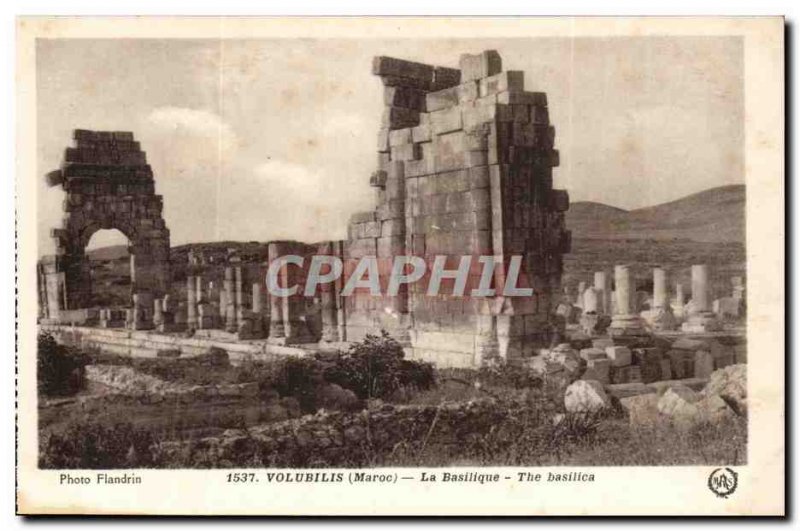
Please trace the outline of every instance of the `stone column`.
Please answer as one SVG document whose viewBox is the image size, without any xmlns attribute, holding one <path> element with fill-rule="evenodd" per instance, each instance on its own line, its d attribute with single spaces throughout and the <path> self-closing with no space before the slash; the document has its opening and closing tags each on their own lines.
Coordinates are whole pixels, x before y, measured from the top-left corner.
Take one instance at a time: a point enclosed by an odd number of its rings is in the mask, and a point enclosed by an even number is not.
<svg viewBox="0 0 800 531">
<path fill-rule="evenodd" d="M 583 309 L 584 313 L 591 312 L 597 313 L 599 309 L 599 295 L 597 291 L 592 287 L 585 289 L 583 296 Z"/>
<path fill-rule="evenodd" d="M 320 322 L 321 320 L 321 340 L 329 342 L 334 342 L 339 340 L 338 318 L 336 294 L 336 285 L 332 282 L 319 285 Z M 318 247 L 318 254 L 326 256 L 336 256 L 334 242 L 325 242 Z M 393 298 L 393 309 L 398 310 L 397 302 L 401 300 L 408 301 L 400 296 Z"/>
<path fill-rule="evenodd" d="M 692 280 L 692 289 L 693 313 L 700 312 L 706 312 L 711 311 L 709 284 L 709 270 L 707 265 L 693 265 L 691 270 Z"/>
<path fill-rule="evenodd" d="M 683 284 L 679 282 L 676 285 L 676 305 L 682 308 L 685 304 L 685 297 L 683 288 Z"/>
<path fill-rule="evenodd" d="M 646 314 L 646 319 L 651 328 L 657 331 L 672 330 L 676 328 L 676 322 L 669 299 L 668 292 L 667 274 L 663 268 L 655 268 L 653 271 L 653 301 L 651 309 Z"/>
<path fill-rule="evenodd" d="M 598 291 L 599 299 L 599 303 L 598 312 L 601 312 L 607 315 L 611 315 L 612 311 L 612 292 L 609 278 L 605 271 L 598 271 L 594 273 L 594 289 Z"/>
<path fill-rule="evenodd" d="M 284 298 L 276 296 L 268 292 L 270 314 L 269 339 L 282 340 L 285 336 L 285 332 L 283 320 L 283 310 Z M 270 264 L 282 255 L 282 248 L 278 242 L 269 243 L 268 250 L 268 259 Z"/>
<path fill-rule="evenodd" d="M 188 328 L 192 329 L 197 327 L 197 314 L 196 283 L 195 278 L 190 275 L 187 279 L 187 319 L 186 323 Z"/>
<path fill-rule="evenodd" d="M 682 330 L 691 333 L 700 333 L 720 330 L 721 326 L 715 315 L 711 310 L 711 303 L 709 281 L 709 269 L 707 265 L 693 265 L 691 270 L 692 274 L 692 301 L 689 307 L 689 316 L 687 321 L 683 323 Z"/>
<path fill-rule="evenodd" d="M 629 269 L 627 265 L 617 265 L 615 268 L 615 282 L 616 286 L 615 291 L 617 314 L 622 316 L 632 314 L 634 310 L 633 303 L 634 305 L 633 297 L 634 293 L 632 288 Z"/>
<path fill-rule="evenodd" d="M 219 289 L 219 315 L 222 322 L 220 326 L 224 327 L 225 323 L 224 322 L 226 318 L 227 314 L 227 305 L 228 307 L 227 292 L 223 289 Z"/>
<path fill-rule="evenodd" d="M 744 298 L 745 287 L 741 276 L 735 276 L 731 278 L 732 288 L 732 298 L 739 300 L 745 299 Z"/>
<path fill-rule="evenodd" d="M 237 328 L 236 309 L 236 303 L 234 281 L 234 269 L 226 266 L 224 274 L 224 287 L 226 303 L 226 306 L 224 310 L 225 327 L 228 332 L 236 332 Z"/>
<path fill-rule="evenodd" d="M 636 296 L 630 271 L 628 265 L 617 265 L 614 270 L 615 274 L 615 290 L 616 312 L 613 316 L 611 324 L 608 331 L 611 336 L 636 335 L 641 335 L 646 334 L 641 317 L 636 312 Z"/>
<path fill-rule="evenodd" d="M 235 296 L 236 312 L 237 322 L 241 321 L 244 309 L 243 281 L 242 270 L 240 266 L 234 268 L 235 274 Z"/>
<path fill-rule="evenodd" d="M 293 295 L 283 298 L 282 303 L 284 330 L 286 344 L 294 344 L 310 342 L 312 338 L 306 322 L 301 318 L 305 310 L 305 301 L 301 284 L 297 292 Z M 297 266 L 289 265 L 291 266 L 284 266 L 281 270 L 282 286 L 292 286 L 297 284 L 300 278 Z M 303 254 L 302 249 L 298 249 L 290 245 L 288 254 Z"/>
<path fill-rule="evenodd" d="M 264 337 L 265 331 L 264 308 L 262 290 L 262 285 L 257 282 L 252 284 L 251 289 L 251 305 L 253 324 L 253 333 L 259 337 Z"/>
<path fill-rule="evenodd" d="M 669 300 L 667 294 L 667 278 L 666 271 L 661 268 L 655 268 L 653 271 L 653 309 L 668 307 Z"/>
<path fill-rule="evenodd" d="M 151 329 L 153 322 L 149 313 L 154 304 L 152 294 L 148 292 L 133 293 L 133 304 L 134 314 L 133 329 L 138 330 Z"/>
<path fill-rule="evenodd" d="M 163 310 L 163 299 L 154 299 L 154 304 L 153 309 L 154 307 L 153 318 L 153 324 L 157 327 L 164 323 Z"/>
<path fill-rule="evenodd" d="M 260 315 L 263 311 L 263 303 L 261 285 L 260 283 L 252 283 L 252 309 L 253 313 Z"/>
<path fill-rule="evenodd" d="M 578 287 L 578 293 L 576 298 L 575 305 L 583 309 L 583 299 L 584 293 L 586 289 L 586 281 L 580 281 Z"/>
<path fill-rule="evenodd" d="M 206 298 L 204 295 L 204 288 L 203 284 L 204 284 L 202 276 L 195 276 L 196 286 L 195 285 L 196 293 L 196 301 L 198 304 L 206 302 Z"/>
</svg>

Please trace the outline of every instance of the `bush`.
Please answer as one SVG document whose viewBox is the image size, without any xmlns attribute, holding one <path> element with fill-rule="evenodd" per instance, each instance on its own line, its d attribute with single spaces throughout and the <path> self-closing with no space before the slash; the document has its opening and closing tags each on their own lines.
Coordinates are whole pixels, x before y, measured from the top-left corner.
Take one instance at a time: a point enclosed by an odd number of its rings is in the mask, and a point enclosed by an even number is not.
<svg viewBox="0 0 800 531">
<path fill-rule="evenodd" d="M 153 462 L 151 448 L 156 441 L 150 431 L 136 428 L 131 423 L 121 423 L 111 426 L 105 426 L 93 423 L 78 423 L 71 425 L 64 433 L 54 433 L 42 439 L 39 452 L 40 468 L 55 469 L 95 469 L 149 467 L 157 465 Z"/>
<path fill-rule="evenodd" d="M 383 330 L 380 336 L 369 335 L 361 342 L 351 345 L 348 351 L 335 358 L 332 363 L 324 372 L 324 377 L 328 382 L 337 384 L 346 389 L 352 390 L 360 399 L 377 398 L 388 398 L 402 388 L 427 389 L 434 385 L 435 381 L 433 366 L 429 363 L 419 362 L 404 359 L 404 352 L 401 345 Z"/>
<path fill-rule="evenodd" d="M 304 358 L 291 356 L 281 359 L 274 363 L 266 365 L 258 384 L 263 392 L 271 388 L 279 393 L 281 397 L 294 397 L 299 403 L 303 411 L 307 412 L 316 411 L 317 391 L 324 382 L 322 365 L 316 360 L 312 358 Z"/>
<path fill-rule="evenodd" d="M 84 367 L 87 363 L 85 357 L 68 347 L 58 344 L 50 333 L 40 333 L 38 337 L 37 360 L 37 382 L 39 394 L 54 396 L 74 394 L 83 386 L 84 372 Z"/>
<path fill-rule="evenodd" d="M 476 378 L 482 385 L 486 385 L 494 387 L 509 387 L 515 389 L 540 389 L 543 385 L 543 380 L 539 375 L 526 367 L 517 365 L 513 365 L 504 361 L 489 365 L 483 366 L 477 370 Z"/>
</svg>

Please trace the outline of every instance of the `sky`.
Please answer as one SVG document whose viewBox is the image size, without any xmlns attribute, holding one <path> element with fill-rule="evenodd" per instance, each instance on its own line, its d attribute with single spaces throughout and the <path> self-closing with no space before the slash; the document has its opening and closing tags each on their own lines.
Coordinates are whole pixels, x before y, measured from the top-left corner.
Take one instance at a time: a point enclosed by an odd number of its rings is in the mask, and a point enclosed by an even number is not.
<svg viewBox="0 0 800 531">
<path fill-rule="evenodd" d="M 562 165 L 554 171 L 554 186 L 568 190 L 572 201 L 596 201 L 627 209 L 654 205 L 717 186 L 744 183 L 743 41 L 736 37 L 627 37 L 619 38 L 441 39 L 432 40 L 328 39 L 221 40 L 41 39 L 37 43 L 37 174 L 23 177 L 37 180 L 39 255 L 55 252 L 48 231 L 61 225 L 63 189 L 46 187 L 43 175 L 59 166 L 73 129 L 133 131 L 153 168 L 157 193 L 164 195 L 164 215 L 174 245 L 200 241 L 298 239 L 308 241 L 345 238 L 347 221 L 352 213 L 372 208 L 374 197 L 368 178 L 376 166 L 376 141 L 383 104 L 382 84 L 371 72 L 372 56 L 386 55 L 457 68 L 459 55 L 495 48 L 502 56 L 504 70 L 524 70 L 526 89 L 546 92 Z M 119 233 L 101 230 L 92 238 L 89 248 L 125 242 Z"/>
</svg>

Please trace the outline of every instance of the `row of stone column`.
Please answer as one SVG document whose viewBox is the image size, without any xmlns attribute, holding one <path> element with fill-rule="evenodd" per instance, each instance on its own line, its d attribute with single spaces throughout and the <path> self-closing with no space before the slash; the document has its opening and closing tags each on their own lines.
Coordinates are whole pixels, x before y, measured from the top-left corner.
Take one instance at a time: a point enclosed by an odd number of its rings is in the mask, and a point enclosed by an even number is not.
<svg viewBox="0 0 800 531">
<path fill-rule="evenodd" d="M 629 265 L 616 265 L 614 269 L 614 282 L 615 288 L 613 292 L 606 272 L 600 271 L 594 273 L 594 285 L 588 289 L 583 281 L 579 285 L 578 305 L 582 308 L 584 314 L 612 315 L 609 334 L 626 335 L 641 333 L 644 329 L 644 323 L 638 311 L 638 302 L 634 283 Z M 688 320 L 684 327 L 687 331 L 709 331 L 718 329 L 718 324 L 712 311 L 708 265 L 692 265 L 691 276 L 692 303 Z M 669 295 L 669 282 L 666 270 L 660 267 L 653 270 L 653 295 L 651 307 L 646 313 L 645 318 L 650 329 L 660 330 L 673 330 L 677 325 Z M 677 282 L 675 309 L 681 314 L 685 303 L 683 285 Z"/>
<path fill-rule="evenodd" d="M 215 305 L 210 299 L 211 295 L 202 276 L 188 276 L 186 283 L 186 327 L 197 329 L 224 329 L 228 332 L 239 334 L 240 338 L 262 337 L 264 332 L 264 324 L 263 284 L 256 282 L 251 285 L 251 309 L 246 308 L 245 302 L 242 267 L 225 267 L 222 285 Z"/>
</svg>

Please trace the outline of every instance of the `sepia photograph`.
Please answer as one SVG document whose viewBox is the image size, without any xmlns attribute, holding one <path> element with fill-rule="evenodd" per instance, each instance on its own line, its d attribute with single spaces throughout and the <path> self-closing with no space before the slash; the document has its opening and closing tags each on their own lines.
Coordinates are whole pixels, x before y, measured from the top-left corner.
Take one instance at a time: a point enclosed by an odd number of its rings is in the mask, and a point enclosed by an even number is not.
<svg viewBox="0 0 800 531">
<path fill-rule="evenodd" d="M 678 31 L 584 31 L 473 32 L 467 20 L 449 34 L 367 31 L 368 21 L 308 20 L 319 32 L 298 30 L 302 20 L 271 20 L 258 35 L 235 32 L 259 21 L 242 19 L 223 35 L 175 31 L 175 35 L 99 35 L 125 22 L 97 18 L 80 38 L 25 20 L 32 142 L 24 174 L 27 247 L 18 264 L 34 289 L 20 313 L 30 320 L 18 354 L 31 432 L 18 443 L 50 489 L 159 487 L 147 474 L 218 473 L 219 484 L 359 484 L 414 483 L 446 490 L 448 483 L 504 490 L 535 483 L 593 489 L 605 472 L 655 474 L 696 470 L 703 503 L 747 503 L 741 490 L 754 487 L 764 436 L 774 439 L 782 472 L 783 409 L 782 279 L 783 258 L 783 173 L 753 174 L 758 159 L 749 154 L 748 50 L 754 29 L 782 54 L 781 19 L 742 19 L 718 31 Z M 771 148 L 771 160 L 782 160 L 782 120 Z M 753 428 L 761 414 L 775 420 L 769 431 Z M 762 481 L 780 490 L 784 478 L 770 475 Z M 779 298 L 755 295 L 768 282 Z M 423 28 L 424 22 L 406 18 L 404 28 Z M 348 32 L 363 21 L 365 34 Z"/>
</svg>

